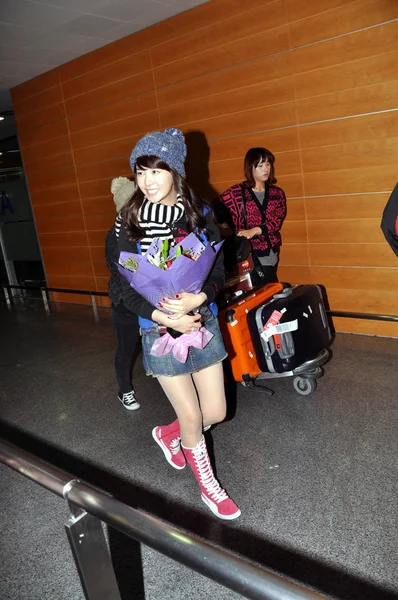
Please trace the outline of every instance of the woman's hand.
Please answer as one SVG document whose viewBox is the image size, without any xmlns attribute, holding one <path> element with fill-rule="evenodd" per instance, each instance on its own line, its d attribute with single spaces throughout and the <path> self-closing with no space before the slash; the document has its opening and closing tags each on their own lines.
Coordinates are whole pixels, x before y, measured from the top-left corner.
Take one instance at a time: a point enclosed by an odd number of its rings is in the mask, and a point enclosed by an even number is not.
<svg viewBox="0 0 398 600">
<path fill-rule="evenodd" d="M 174 299 L 170 298 L 165 298 L 159 303 L 162 309 L 173 314 L 168 316 L 173 320 L 177 319 L 201 306 L 207 299 L 206 294 L 202 292 L 198 294 L 183 292 L 175 297 Z"/>
<path fill-rule="evenodd" d="M 172 318 L 161 311 L 155 308 L 151 316 L 154 321 L 164 326 L 168 327 L 177 331 L 183 334 L 192 332 L 199 329 L 202 325 L 201 321 L 201 317 L 200 313 L 196 313 L 193 315 L 184 315 L 178 318 Z"/>
<path fill-rule="evenodd" d="M 245 238 L 250 240 L 251 239 L 255 236 L 257 235 L 261 235 L 262 231 L 260 227 L 254 227 L 254 228 L 246 230 L 240 230 L 237 234 L 237 236 L 241 237 L 245 237 Z"/>
</svg>

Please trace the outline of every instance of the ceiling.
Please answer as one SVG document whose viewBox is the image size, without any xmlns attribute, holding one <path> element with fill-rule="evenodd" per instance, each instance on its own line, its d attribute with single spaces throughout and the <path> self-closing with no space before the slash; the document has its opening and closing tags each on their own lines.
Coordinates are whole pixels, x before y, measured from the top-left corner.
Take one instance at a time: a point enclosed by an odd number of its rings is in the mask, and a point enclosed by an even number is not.
<svg viewBox="0 0 398 600">
<path fill-rule="evenodd" d="M 15 86 L 98 48 L 204 3 L 209 0 L 0 0 L 0 114 L 5 117 L 0 123 L 0 150 L 6 150 L 6 139 L 16 135 L 15 123 L 12 114 L 7 116 L 7 111 L 12 111 L 10 88 Z"/>
</svg>

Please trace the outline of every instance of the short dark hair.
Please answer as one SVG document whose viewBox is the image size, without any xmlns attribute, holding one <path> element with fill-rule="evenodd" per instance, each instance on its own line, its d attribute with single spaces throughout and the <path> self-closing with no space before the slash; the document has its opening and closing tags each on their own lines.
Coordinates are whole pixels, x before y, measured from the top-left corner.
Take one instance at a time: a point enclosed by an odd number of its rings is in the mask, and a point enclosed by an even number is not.
<svg viewBox="0 0 398 600">
<path fill-rule="evenodd" d="M 261 147 L 255 147 L 248 150 L 245 156 L 244 163 L 244 174 L 246 179 L 244 183 L 249 187 L 253 187 L 255 185 L 255 181 L 253 175 L 253 168 L 256 168 L 262 160 L 266 161 L 268 159 L 271 166 L 269 180 L 268 178 L 268 183 L 272 185 L 277 182 L 275 175 L 274 162 L 275 164 L 275 157 L 273 153 L 269 150 L 265 148 Z"/>
</svg>

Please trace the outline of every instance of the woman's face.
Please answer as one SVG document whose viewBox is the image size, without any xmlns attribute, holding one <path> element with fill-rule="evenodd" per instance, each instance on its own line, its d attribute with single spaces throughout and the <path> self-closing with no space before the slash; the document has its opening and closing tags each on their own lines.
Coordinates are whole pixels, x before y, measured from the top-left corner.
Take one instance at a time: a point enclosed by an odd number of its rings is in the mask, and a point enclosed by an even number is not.
<svg viewBox="0 0 398 600">
<path fill-rule="evenodd" d="M 257 166 L 258 167 L 253 166 L 253 177 L 255 181 L 259 183 L 263 183 L 269 179 L 271 169 L 271 165 L 267 157 L 265 160 L 261 159 Z"/>
<path fill-rule="evenodd" d="M 136 184 L 150 202 L 155 203 L 161 203 L 167 205 L 174 205 L 177 201 L 177 195 L 174 186 L 172 173 L 162 169 L 141 168 L 137 167 L 136 172 Z"/>
</svg>

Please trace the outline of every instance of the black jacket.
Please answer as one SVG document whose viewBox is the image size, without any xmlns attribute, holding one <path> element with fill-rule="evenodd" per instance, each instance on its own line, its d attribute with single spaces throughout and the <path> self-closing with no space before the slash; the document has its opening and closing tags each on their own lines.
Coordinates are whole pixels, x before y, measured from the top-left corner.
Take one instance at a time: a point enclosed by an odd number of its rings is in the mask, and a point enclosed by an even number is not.
<svg viewBox="0 0 398 600">
<path fill-rule="evenodd" d="M 122 298 L 126 307 L 131 311 L 146 319 L 151 319 L 152 314 L 156 307 L 152 305 L 132 288 L 123 276 L 119 275 L 122 287 Z M 223 262 L 223 254 L 221 250 L 218 254 L 213 267 L 202 289 L 207 296 L 207 302 L 208 304 L 214 301 L 218 292 L 221 290 L 225 282 L 225 276 Z M 211 209 L 206 215 L 206 223 L 205 232 L 207 237 L 210 242 L 221 240 L 220 232 L 214 220 Z M 123 251 L 137 253 L 137 245 L 129 240 L 124 226 L 122 226 L 120 232 L 118 242 L 119 253 Z M 188 235 L 185 213 L 181 219 L 173 224 L 172 233 L 177 242 L 180 242 L 182 238 Z"/>
<path fill-rule="evenodd" d="M 387 241 L 396 255 L 398 256 L 398 183 L 397 183 L 388 201 L 383 213 L 381 224 L 381 228 Z"/>
<path fill-rule="evenodd" d="M 112 302 L 115 306 L 120 304 L 122 297 L 122 286 L 118 269 L 115 263 L 118 263 L 119 255 L 118 243 L 115 231 L 115 227 L 112 227 L 107 234 L 105 244 L 105 257 L 107 266 L 111 274 L 108 284 L 108 294 Z"/>
</svg>

